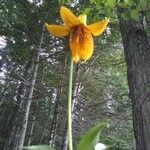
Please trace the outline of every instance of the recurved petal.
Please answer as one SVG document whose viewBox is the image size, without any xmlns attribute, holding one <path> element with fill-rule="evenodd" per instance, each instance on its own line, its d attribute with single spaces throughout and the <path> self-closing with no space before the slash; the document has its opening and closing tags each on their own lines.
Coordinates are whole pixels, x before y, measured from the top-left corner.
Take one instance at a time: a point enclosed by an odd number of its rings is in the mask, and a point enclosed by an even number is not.
<svg viewBox="0 0 150 150">
<path fill-rule="evenodd" d="M 106 28 L 108 23 L 108 19 L 106 17 L 106 19 L 92 24 L 87 26 L 87 27 L 91 32 L 94 36 L 97 36 L 103 33 Z"/>
<path fill-rule="evenodd" d="M 53 35 L 57 37 L 63 37 L 69 34 L 71 29 L 70 28 L 70 27 L 63 25 L 65 26 L 57 25 L 48 25 L 47 23 L 45 24 L 48 31 Z"/>
<path fill-rule="evenodd" d="M 87 60 L 92 56 L 93 52 L 94 43 L 93 42 L 93 38 L 91 33 L 86 27 L 82 25 L 83 26 L 79 26 L 73 29 L 73 30 L 70 37 L 70 45 L 72 56 L 74 61 L 77 62 L 81 60 L 87 61 L 85 60 Z"/>
<path fill-rule="evenodd" d="M 82 14 L 78 16 L 78 19 L 86 26 L 87 26 L 86 19 L 87 21 L 87 16 L 83 14 Z"/>
<path fill-rule="evenodd" d="M 71 26 L 71 27 L 74 26 L 81 24 L 82 24 L 78 18 L 67 8 L 63 6 L 61 6 L 60 10 L 60 14 L 62 19 L 66 25 Z"/>
</svg>

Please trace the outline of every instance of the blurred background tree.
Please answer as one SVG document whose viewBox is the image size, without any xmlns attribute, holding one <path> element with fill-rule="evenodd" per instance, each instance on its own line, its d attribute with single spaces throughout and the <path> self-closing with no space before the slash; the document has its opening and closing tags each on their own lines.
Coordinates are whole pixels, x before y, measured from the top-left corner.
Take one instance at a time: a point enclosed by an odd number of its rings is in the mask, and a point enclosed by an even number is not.
<svg viewBox="0 0 150 150">
<path fill-rule="evenodd" d="M 110 128 L 104 131 L 100 140 L 107 145 L 113 145 L 112 149 L 117 150 L 129 150 L 134 149 L 137 142 L 137 150 L 148 150 L 147 145 L 150 135 L 146 122 L 137 117 L 146 117 L 149 121 L 149 104 L 149 100 L 144 100 L 149 98 L 150 85 L 149 74 L 149 45 L 143 44 L 146 48 L 142 51 L 143 47 L 138 45 L 143 42 L 143 36 L 149 44 L 150 27 L 149 24 L 149 0 L 142 1 L 134 0 L 130 1 L 124 0 L 120 1 L 110 0 L 84 0 L 80 1 L 58 0 L 35 0 L 29 1 L 1 0 L 0 13 L 0 45 L 0 85 L 1 89 L 0 96 L 0 149 L 10 150 L 22 150 L 22 144 L 27 145 L 50 144 L 59 150 L 66 149 L 67 113 L 67 98 L 68 76 L 69 48 L 68 40 L 55 38 L 47 32 L 44 26 L 45 22 L 57 24 L 61 24 L 60 20 L 59 9 L 62 4 L 72 9 L 77 14 L 84 13 L 88 15 L 88 21 L 93 22 L 104 19 L 104 17 L 109 17 L 110 21 L 109 25 L 105 33 L 100 37 L 95 38 L 95 48 L 93 57 L 87 62 L 82 62 L 76 65 L 74 73 L 74 89 L 73 100 L 74 104 L 73 119 L 73 128 L 74 146 L 75 148 L 81 137 L 91 126 L 100 122 L 109 122 Z M 140 137 L 146 140 L 145 147 L 139 146 L 144 142 L 138 136 L 137 130 L 147 134 Z M 141 86 L 145 90 L 144 97 L 136 94 L 144 91 L 139 91 Z M 139 111 L 132 108 L 139 103 L 143 105 L 137 105 L 143 110 Z M 139 77 L 136 82 L 132 80 L 137 74 Z M 133 133 L 133 119 L 134 123 L 135 139 Z M 144 78 L 140 84 L 134 84 Z M 141 76 L 141 70 L 145 75 L 145 77 Z M 139 121 L 146 126 L 140 125 Z M 131 93 L 129 98 L 129 88 Z M 134 99 L 140 97 L 137 101 Z M 136 51 L 140 52 L 132 54 Z M 123 52 L 123 45 L 125 50 Z M 123 44 L 121 38 L 123 38 Z"/>
</svg>

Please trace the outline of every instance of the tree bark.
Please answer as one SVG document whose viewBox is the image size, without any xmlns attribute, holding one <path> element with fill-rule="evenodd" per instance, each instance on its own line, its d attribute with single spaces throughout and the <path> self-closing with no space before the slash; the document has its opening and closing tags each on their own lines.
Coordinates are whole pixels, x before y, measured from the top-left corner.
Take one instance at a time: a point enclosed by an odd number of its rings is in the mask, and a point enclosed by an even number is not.
<svg viewBox="0 0 150 150">
<path fill-rule="evenodd" d="M 66 66 L 67 56 L 65 52 L 65 59 L 63 59 L 60 63 L 60 68 L 59 66 L 60 74 L 59 84 L 58 88 L 54 89 L 54 93 L 56 93 L 54 108 L 53 117 L 50 130 L 50 145 L 53 146 L 55 145 L 57 147 L 56 145 L 58 145 L 58 141 L 57 136 L 62 136 L 62 132 L 63 131 L 59 132 L 60 125 L 59 124 L 61 123 L 61 129 L 64 131 L 65 131 L 65 125 L 62 125 L 63 124 L 65 124 L 66 117 L 65 119 L 61 118 L 61 120 L 60 119 L 59 119 L 62 114 L 62 113 L 61 109 L 62 110 L 61 106 L 62 100 L 64 89 L 64 79 L 66 71 Z M 65 108 L 64 109 L 66 112 Z M 59 122 L 61 121 L 62 121 L 63 122 Z"/>
<path fill-rule="evenodd" d="M 120 30 L 121 32 L 124 49 L 125 56 L 127 67 L 127 73 L 130 96 L 130 97 L 132 101 L 133 111 L 133 121 L 134 131 L 136 143 L 136 150 L 149 150 L 150 148 L 150 46 L 148 42 L 148 37 L 145 30 L 143 23 L 143 19 L 142 17 L 140 21 L 126 20 L 122 19 L 124 18 L 119 17 L 120 23 Z"/>
<path fill-rule="evenodd" d="M 36 109 L 38 105 L 38 100 L 36 100 L 35 107 L 34 105 L 32 116 L 33 116 L 32 119 L 31 127 L 29 133 L 28 141 L 28 145 L 29 147 L 32 141 L 33 132 L 36 119 L 36 114 L 35 116 L 36 112 Z"/>
<path fill-rule="evenodd" d="M 18 80 L 15 84 L 16 88 L 16 92 L 14 89 L 14 97 L 16 97 L 16 100 L 13 100 L 9 102 L 9 103 L 11 107 L 7 110 L 4 106 L 4 110 L 5 110 L 7 111 L 2 114 L 4 115 L 6 119 L 3 119 L 1 125 L 1 130 L 0 132 L 1 136 L 5 138 L 6 139 L 4 145 L 1 144 L 2 148 L 8 150 L 6 149 L 12 148 L 12 145 L 11 145 L 14 138 L 15 131 L 16 125 L 19 119 L 18 119 L 20 115 L 19 114 L 19 108 L 21 104 L 22 100 L 21 96 L 23 95 L 24 89 L 25 88 L 23 82 L 19 83 L 19 82 Z M 29 66 L 29 65 L 28 63 L 25 67 L 24 74 L 23 72 L 23 76 L 24 78 L 26 74 L 27 74 Z M 9 89 L 10 88 L 8 83 L 6 83 L 6 88 L 7 86 L 6 93 L 8 88 Z M 13 98 L 11 97 L 10 97 L 11 99 Z"/>
<path fill-rule="evenodd" d="M 31 84 L 29 89 L 28 98 L 26 103 L 25 110 L 23 117 L 23 119 L 20 132 L 19 140 L 17 145 L 15 149 L 18 150 L 22 150 L 25 138 L 25 137 L 27 126 L 29 116 L 30 108 L 32 100 L 32 97 L 34 89 L 36 79 L 37 75 L 37 72 L 39 64 L 39 52 L 40 54 L 39 49 L 38 51 L 35 62 L 33 68 L 33 75 L 31 80 Z"/>
</svg>

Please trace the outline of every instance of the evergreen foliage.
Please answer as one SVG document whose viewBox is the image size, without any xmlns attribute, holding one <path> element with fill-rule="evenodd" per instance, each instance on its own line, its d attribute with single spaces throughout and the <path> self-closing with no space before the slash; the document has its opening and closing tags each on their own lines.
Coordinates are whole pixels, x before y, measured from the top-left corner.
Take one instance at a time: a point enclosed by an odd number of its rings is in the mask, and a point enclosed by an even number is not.
<svg viewBox="0 0 150 150">
<path fill-rule="evenodd" d="M 16 142 L 18 138 L 22 118 L 27 99 L 33 73 L 33 67 L 35 63 L 39 63 L 32 101 L 24 145 L 51 144 L 56 150 L 63 149 L 65 146 L 67 128 L 66 124 L 67 118 L 67 100 L 69 60 L 70 51 L 68 39 L 58 39 L 49 34 L 44 27 L 45 22 L 60 24 L 59 11 L 61 4 L 70 6 L 76 13 L 81 12 L 87 14 L 89 22 L 93 22 L 96 20 L 100 20 L 106 17 L 110 18 L 109 28 L 102 36 L 95 39 L 95 47 L 94 54 L 91 60 L 87 62 L 82 62 L 76 65 L 74 76 L 74 89 L 73 99 L 75 103 L 73 114 L 73 127 L 74 147 L 76 148 L 83 134 L 95 124 L 102 122 L 108 122 L 110 127 L 101 133 L 100 140 L 107 145 L 112 145 L 111 150 L 132 150 L 135 146 L 135 140 L 133 135 L 132 118 L 132 109 L 127 80 L 127 70 L 125 62 L 121 37 L 119 30 L 119 23 L 117 15 L 119 9 L 123 10 L 121 14 L 122 18 L 136 21 L 140 19 L 142 14 L 148 22 L 150 17 L 148 11 L 150 7 L 150 0 L 100 0 L 84 0 L 80 1 L 62 0 L 38 0 L 34 0 L 31 2 L 27 0 L 1 0 L 0 13 L 0 37 L 6 41 L 6 47 L 0 47 L 0 64 L 2 75 L 0 72 L 0 86 L 1 90 L 0 95 L 0 149 L 12 149 L 16 146 Z M 39 62 L 34 62 L 38 52 L 40 52 L 40 58 Z M 150 38 L 150 26 L 145 30 Z M 126 7 L 129 10 L 126 12 Z"/>
</svg>

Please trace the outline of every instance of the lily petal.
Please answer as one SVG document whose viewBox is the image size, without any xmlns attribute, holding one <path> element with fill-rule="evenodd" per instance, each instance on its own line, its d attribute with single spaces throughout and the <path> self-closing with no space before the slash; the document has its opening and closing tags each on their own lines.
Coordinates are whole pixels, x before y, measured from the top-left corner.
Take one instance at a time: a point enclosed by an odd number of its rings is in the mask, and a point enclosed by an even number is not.
<svg viewBox="0 0 150 150">
<path fill-rule="evenodd" d="M 106 28 L 108 23 L 108 19 L 106 19 L 101 21 L 100 21 L 87 26 L 87 27 L 91 32 L 94 36 L 97 36 L 103 33 Z"/>
<path fill-rule="evenodd" d="M 60 13 L 61 17 L 65 24 L 71 27 L 81 24 L 82 24 L 80 20 L 67 8 L 63 6 L 61 6 L 60 11 Z"/>
<path fill-rule="evenodd" d="M 87 16 L 82 14 L 83 15 L 79 15 L 78 18 L 85 26 L 87 26 L 86 19 L 87 21 Z"/>
<path fill-rule="evenodd" d="M 62 37 L 67 36 L 70 32 L 71 28 L 70 30 L 70 27 L 63 25 L 65 26 L 57 25 L 48 25 L 47 23 L 45 24 L 49 32 L 53 35 L 57 37 Z"/>
<path fill-rule="evenodd" d="M 73 59 L 76 63 L 77 62 L 80 60 L 85 60 L 85 61 L 89 59 L 92 56 L 93 52 L 94 43 L 93 42 L 93 38 L 91 32 L 83 25 L 79 26 L 78 26 L 75 28 L 73 30 L 70 37 L 70 46 L 72 54 Z"/>
</svg>

